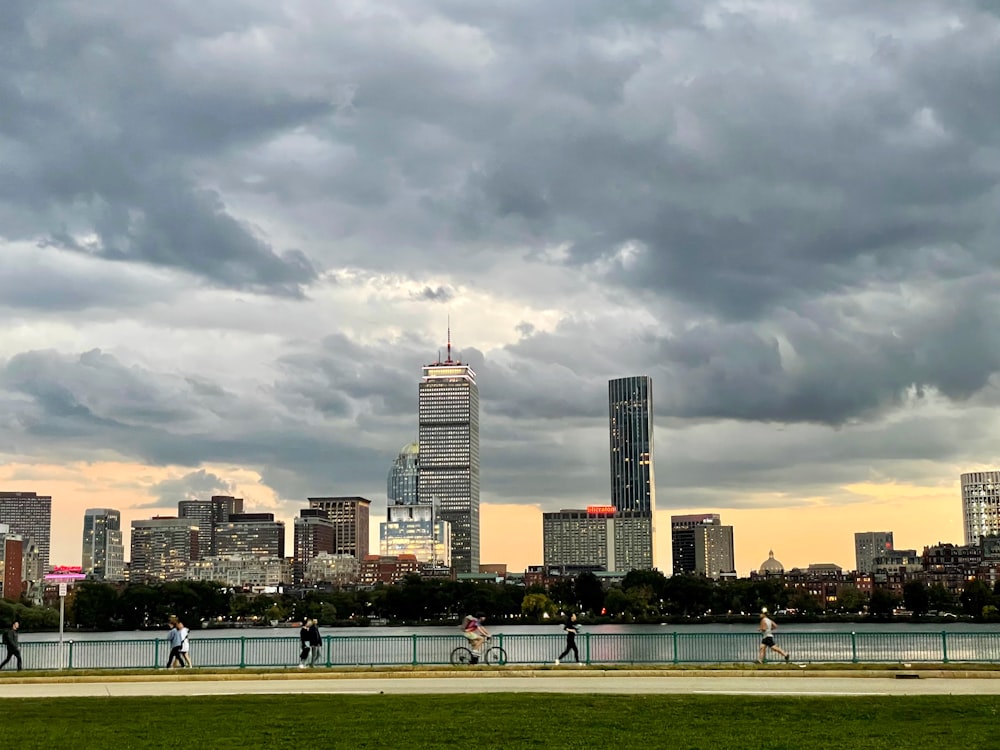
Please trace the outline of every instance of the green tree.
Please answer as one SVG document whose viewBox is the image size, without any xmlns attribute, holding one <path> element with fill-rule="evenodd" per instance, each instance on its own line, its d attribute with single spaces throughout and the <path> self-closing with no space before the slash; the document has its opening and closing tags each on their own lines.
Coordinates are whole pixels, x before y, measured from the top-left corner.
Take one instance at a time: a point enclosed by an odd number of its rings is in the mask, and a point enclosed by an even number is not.
<svg viewBox="0 0 1000 750">
<path fill-rule="evenodd" d="M 878 619 L 883 619 L 889 616 L 899 600 L 885 589 L 877 588 L 873 592 L 869 600 L 869 611 L 872 616 Z"/>
<path fill-rule="evenodd" d="M 978 578 L 967 583 L 960 597 L 964 612 L 978 619 L 982 619 L 984 608 L 995 603 L 992 591 L 988 584 Z"/>
<path fill-rule="evenodd" d="M 903 595 L 903 599 L 904 607 L 912 612 L 916 618 L 926 613 L 930 607 L 930 599 L 928 591 L 923 582 L 919 581 L 911 581 L 904 584 Z"/>
<path fill-rule="evenodd" d="M 86 629 L 109 630 L 115 626 L 118 616 L 118 603 L 119 595 L 117 589 L 108 583 L 97 581 L 82 581 L 74 586 L 69 597 L 67 620 L 77 627 Z"/>
<path fill-rule="evenodd" d="M 551 615 L 555 614 L 556 608 L 553 602 L 544 594 L 526 594 L 523 598 L 521 606 L 521 612 L 524 616 L 533 620 L 538 621 L 547 615 Z"/>
<path fill-rule="evenodd" d="M 946 587 L 940 583 L 936 583 L 931 585 L 928 589 L 929 608 L 934 610 L 952 612 L 957 604 L 957 597 Z"/>
<path fill-rule="evenodd" d="M 600 614 L 604 606 L 605 592 L 601 582 L 594 573 L 587 571 L 579 575 L 574 584 L 576 600 L 582 611 L 594 614 Z"/>
<path fill-rule="evenodd" d="M 673 576 L 666 581 L 664 594 L 663 598 L 667 600 L 669 609 L 672 613 L 684 616 L 701 616 L 712 607 L 714 596 L 714 583 L 703 576 L 684 574 Z"/>
<path fill-rule="evenodd" d="M 838 607 L 841 611 L 854 613 L 855 612 L 860 612 L 867 603 L 867 599 L 863 592 L 852 586 L 841 589 L 838 595 Z"/>
<path fill-rule="evenodd" d="M 607 610 L 607 614 L 613 617 L 618 617 L 624 614 L 631 607 L 631 601 L 627 594 L 620 588 L 615 587 L 609 589 L 605 597 L 605 602 L 604 606 Z"/>
</svg>

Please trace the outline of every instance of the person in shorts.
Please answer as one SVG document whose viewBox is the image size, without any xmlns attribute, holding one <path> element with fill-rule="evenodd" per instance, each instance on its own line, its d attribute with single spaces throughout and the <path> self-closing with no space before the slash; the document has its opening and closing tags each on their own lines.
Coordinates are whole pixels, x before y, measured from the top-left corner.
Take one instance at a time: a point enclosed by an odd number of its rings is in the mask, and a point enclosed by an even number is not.
<svg viewBox="0 0 1000 750">
<path fill-rule="evenodd" d="M 486 616 L 482 613 L 478 613 L 474 616 L 469 614 L 464 618 L 462 628 L 463 634 L 469 642 L 469 647 L 472 652 L 472 663 L 477 664 L 481 654 L 480 649 L 482 644 L 486 638 L 490 637 L 489 633 L 482 624 Z"/>
<path fill-rule="evenodd" d="M 768 617 L 766 606 L 761 612 L 760 619 L 759 631 L 764 634 L 759 649 L 759 653 L 757 663 L 764 663 L 766 651 L 770 649 L 783 657 L 785 662 L 789 661 L 789 654 L 775 644 L 773 633 L 777 628 L 777 624 L 772 619 Z"/>
</svg>

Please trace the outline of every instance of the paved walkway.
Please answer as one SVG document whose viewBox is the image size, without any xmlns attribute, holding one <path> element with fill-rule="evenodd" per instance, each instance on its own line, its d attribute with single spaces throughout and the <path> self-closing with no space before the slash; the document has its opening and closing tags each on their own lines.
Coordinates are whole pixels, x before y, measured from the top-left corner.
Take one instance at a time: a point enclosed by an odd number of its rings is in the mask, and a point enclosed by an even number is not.
<svg viewBox="0 0 1000 750">
<path fill-rule="evenodd" d="M 476 692 L 648 694 L 801 695 L 831 696 L 954 695 L 1000 695 L 1000 680 L 994 672 L 924 672 L 916 678 L 900 678 L 894 673 L 832 673 L 813 672 L 791 673 L 727 673 L 607 672 L 582 669 L 571 673 L 559 670 L 539 672 L 476 672 L 437 674 L 280 673 L 272 675 L 161 673 L 154 676 L 54 677 L 0 680 L 0 698 L 144 696 L 184 695 L 189 696 L 263 694 L 445 694 Z"/>
</svg>

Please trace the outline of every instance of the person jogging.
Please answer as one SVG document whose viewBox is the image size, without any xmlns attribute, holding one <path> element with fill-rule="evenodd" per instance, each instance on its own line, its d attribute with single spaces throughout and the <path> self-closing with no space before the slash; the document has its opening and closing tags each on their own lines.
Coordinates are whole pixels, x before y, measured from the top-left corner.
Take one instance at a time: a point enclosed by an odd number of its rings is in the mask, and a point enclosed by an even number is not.
<svg viewBox="0 0 1000 750">
<path fill-rule="evenodd" d="M 564 651 L 556 658 L 555 663 L 557 665 L 572 651 L 574 656 L 574 660 L 577 665 L 583 665 L 580 661 L 578 649 L 575 643 L 575 638 L 579 631 L 579 627 L 577 623 L 577 616 L 573 612 L 566 620 L 563 626 L 567 639 Z"/>
<path fill-rule="evenodd" d="M 759 649 L 759 653 L 757 663 L 764 663 L 765 655 L 768 649 L 770 649 L 783 657 L 785 662 L 789 662 L 789 654 L 776 645 L 774 640 L 773 633 L 777 629 L 777 625 L 768 615 L 766 606 L 762 611 L 760 617 L 759 632 L 764 633 Z"/>
</svg>

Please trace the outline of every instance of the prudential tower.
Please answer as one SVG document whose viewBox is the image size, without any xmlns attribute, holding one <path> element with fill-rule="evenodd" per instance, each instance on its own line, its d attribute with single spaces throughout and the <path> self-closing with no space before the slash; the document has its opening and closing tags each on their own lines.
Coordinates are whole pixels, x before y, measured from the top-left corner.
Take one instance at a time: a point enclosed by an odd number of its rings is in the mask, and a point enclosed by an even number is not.
<svg viewBox="0 0 1000 750">
<path fill-rule="evenodd" d="M 449 327 L 446 358 L 423 367 L 419 388 L 418 437 L 419 445 L 418 494 L 420 504 L 434 505 L 439 518 L 451 524 L 452 539 L 451 556 L 453 569 L 458 573 L 478 573 L 480 561 L 480 532 L 479 397 L 475 374 L 470 366 L 452 359 Z"/>
</svg>

